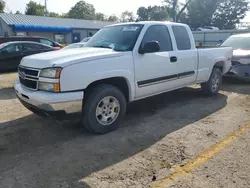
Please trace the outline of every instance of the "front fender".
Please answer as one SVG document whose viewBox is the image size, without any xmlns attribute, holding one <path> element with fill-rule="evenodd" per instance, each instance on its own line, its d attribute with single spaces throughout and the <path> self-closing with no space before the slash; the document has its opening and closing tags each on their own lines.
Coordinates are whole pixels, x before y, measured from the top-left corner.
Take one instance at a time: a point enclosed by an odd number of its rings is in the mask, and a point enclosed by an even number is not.
<svg viewBox="0 0 250 188">
<path fill-rule="evenodd" d="M 118 57 L 110 59 L 103 59 L 95 61 L 87 62 L 76 64 L 63 68 L 61 75 L 60 81 L 61 91 L 66 91 L 83 90 L 87 88 L 93 82 L 105 79 L 116 77 L 122 77 L 126 79 L 128 86 L 131 98 L 133 98 L 135 93 L 134 76 L 134 69 L 132 56 L 121 56 L 123 57 Z"/>
<path fill-rule="evenodd" d="M 86 79 L 86 81 L 83 86 L 84 90 L 86 88 L 92 83 L 99 80 L 107 79 L 117 77 L 121 77 L 125 79 L 127 83 L 129 90 L 129 97 L 131 101 L 135 96 L 135 85 L 133 84 L 134 82 L 134 76 L 132 72 L 128 70 L 111 70 L 113 71 L 97 72 L 95 73 L 90 76 Z"/>
</svg>

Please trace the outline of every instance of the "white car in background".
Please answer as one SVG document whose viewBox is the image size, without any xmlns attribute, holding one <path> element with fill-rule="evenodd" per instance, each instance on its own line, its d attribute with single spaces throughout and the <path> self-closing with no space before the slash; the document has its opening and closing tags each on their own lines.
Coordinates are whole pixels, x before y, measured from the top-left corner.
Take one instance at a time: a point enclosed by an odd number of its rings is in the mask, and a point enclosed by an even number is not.
<svg viewBox="0 0 250 188">
<path fill-rule="evenodd" d="M 217 31 L 220 29 L 218 27 L 208 26 L 204 26 L 206 27 L 201 27 L 197 28 L 197 31 L 211 31 L 212 30 Z"/>
</svg>

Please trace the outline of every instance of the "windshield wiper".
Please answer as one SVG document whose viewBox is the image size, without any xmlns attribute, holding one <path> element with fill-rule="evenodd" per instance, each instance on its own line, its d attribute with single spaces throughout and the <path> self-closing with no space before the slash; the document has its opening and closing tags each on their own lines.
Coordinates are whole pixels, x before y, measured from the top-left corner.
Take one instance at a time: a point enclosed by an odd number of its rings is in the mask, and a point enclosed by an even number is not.
<svg viewBox="0 0 250 188">
<path fill-rule="evenodd" d="M 99 48 L 103 48 L 114 49 L 112 47 L 103 45 L 94 45 L 93 47 Z"/>
</svg>

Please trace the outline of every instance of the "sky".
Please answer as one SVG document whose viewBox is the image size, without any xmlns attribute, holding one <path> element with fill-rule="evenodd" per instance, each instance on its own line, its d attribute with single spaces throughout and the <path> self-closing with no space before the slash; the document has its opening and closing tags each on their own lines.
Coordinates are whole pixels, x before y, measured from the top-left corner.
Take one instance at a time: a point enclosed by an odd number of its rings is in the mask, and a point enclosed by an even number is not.
<svg viewBox="0 0 250 188">
<path fill-rule="evenodd" d="M 96 12 L 101 12 L 107 15 L 111 15 L 114 14 L 118 16 L 124 11 L 127 10 L 134 12 L 136 14 L 137 10 L 140 6 L 161 5 L 162 0 L 84 0 L 87 2 L 93 4 L 96 10 Z M 47 6 L 49 11 L 60 13 L 65 13 L 69 11 L 71 7 L 75 5 L 79 0 L 47 0 Z M 12 11 L 14 14 L 17 10 L 23 13 L 25 9 L 26 4 L 31 0 L 5 0 L 7 6 L 6 8 L 6 12 L 8 12 Z M 34 1 L 39 3 L 44 4 L 44 0 L 34 0 Z"/>
<path fill-rule="evenodd" d="M 122 12 L 126 10 L 131 11 L 136 15 L 137 10 L 140 6 L 161 5 L 163 0 L 84 0 L 87 2 L 93 4 L 96 10 L 96 12 L 101 12 L 107 15 L 111 15 L 114 14 L 118 16 L 120 16 Z M 71 7 L 75 5 L 79 0 L 47 0 L 47 6 L 49 11 L 54 12 L 61 13 L 65 13 L 69 11 Z M 5 11 L 8 12 L 12 11 L 14 14 L 17 10 L 19 11 L 23 13 L 24 13 L 26 4 L 31 0 L 5 0 L 7 6 Z M 249 12 L 247 16 L 243 21 L 248 22 L 250 22 L 250 14 Z M 33 0 L 39 3 L 44 4 L 44 0 Z"/>
</svg>

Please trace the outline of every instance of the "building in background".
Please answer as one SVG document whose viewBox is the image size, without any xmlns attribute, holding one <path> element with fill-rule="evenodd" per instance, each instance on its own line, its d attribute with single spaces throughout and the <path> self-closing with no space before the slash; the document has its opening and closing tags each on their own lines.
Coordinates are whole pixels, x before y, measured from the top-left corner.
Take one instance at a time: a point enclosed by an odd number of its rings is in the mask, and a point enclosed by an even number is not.
<svg viewBox="0 0 250 188">
<path fill-rule="evenodd" d="M 5 36 L 9 35 L 37 36 L 44 37 L 55 41 L 63 44 L 66 43 L 73 43 L 80 42 L 83 38 L 94 35 L 98 30 L 108 25 L 114 24 L 114 22 L 87 20 L 72 19 L 37 16 L 24 15 L 20 14 L 10 14 L 4 13 L 0 15 L 0 35 L 5 35 Z"/>
</svg>

